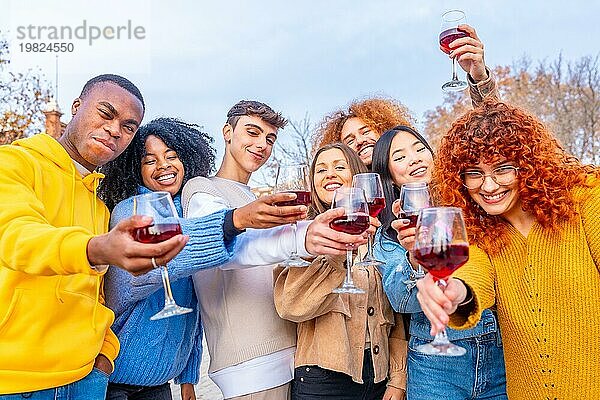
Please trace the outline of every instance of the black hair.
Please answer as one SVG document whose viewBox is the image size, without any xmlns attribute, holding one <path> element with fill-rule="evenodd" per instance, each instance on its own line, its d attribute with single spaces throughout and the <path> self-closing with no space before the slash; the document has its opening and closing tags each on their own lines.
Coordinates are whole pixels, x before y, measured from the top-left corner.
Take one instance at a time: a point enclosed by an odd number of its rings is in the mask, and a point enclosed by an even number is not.
<svg viewBox="0 0 600 400">
<path fill-rule="evenodd" d="M 141 174 L 141 163 L 146 151 L 145 144 L 148 136 L 154 135 L 161 139 L 168 147 L 176 152 L 185 169 L 182 187 L 190 178 L 198 176 L 207 176 L 214 170 L 215 152 L 212 146 L 213 139 L 207 134 L 199 130 L 198 125 L 188 123 L 172 118 L 157 118 L 140 127 L 131 143 L 119 157 L 101 167 L 100 172 L 106 175 L 98 190 L 98 194 L 110 210 L 121 201 L 137 194 L 139 186 L 144 186 Z"/>
<path fill-rule="evenodd" d="M 280 113 L 276 112 L 269 106 L 267 104 L 256 101 L 245 100 L 241 100 L 230 109 L 227 114 L 227 123 L 231 125 L 234 130 L 239 119 L 243 116 L 256 116 L 279 129 L 284 128 L 287 123 L 287 121 Z"/>
<path fill-rule="evenodd" d="M 402 131 L 410 133 L 417 139 L 433 154 L 433 150 L 424 137 L 412 128 L 404 125 L 399 125 L 387 131 L 379 138 L 374 147 L 371 167 L 373 172 L 379 173 L 382 183 L 386 203 L 385 207 L 378 216 L 382 226 L 382 237 L 398 242 L 396 232 L 390 225 L 396 218 L 392 211 L 392 204 L 400 195 L 400 189 L 394 183 L 389 167 L 389 160 L 391 143 L 398 132 Z"/>
<path fill-rule="evenodd" d="M 90 91 L 95 85 L 102 83 L 109 82 L 113 83 L 127 91 L 136 97 L 141 103 L 145 112 L 145 103 L 142 95 L 139 89 L 132 82 L 125 78 L 121 76 L 112 74 L 103 74 L 93 78 L 86 82 L 83 88 L 79 97 L 84 98 Z"/>
</svg>

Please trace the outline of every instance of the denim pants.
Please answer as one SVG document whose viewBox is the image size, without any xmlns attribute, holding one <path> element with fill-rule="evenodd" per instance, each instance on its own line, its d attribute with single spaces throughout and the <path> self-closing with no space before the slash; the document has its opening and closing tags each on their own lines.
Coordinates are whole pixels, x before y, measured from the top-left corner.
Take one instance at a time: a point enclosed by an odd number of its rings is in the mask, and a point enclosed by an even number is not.
<svg viewBox="0 0 600 400">
<path fill-rule="evenodd" d="M 319 400 L 323 399 L 338 400 L 381 400 L 386 390 L 386 380 L 378 383 L 374 383 L 374 374 L 372 357 L 369 349 L 367 349 L 364 356 L 362 376 L 363 384 L 355 383 L 350 376 L 339 372 L 329 370 L 316 366 L 302 366 L 295 369 L 294 379 L 292 382 L 292 400 Z"/>
<path fill-rule="evenodd" d="M 96 368 L 94 368 L 87 376 L 76 382 L 55 388 L 31 392 L 6 395 L 0 395 L 0 400 L 19 400 L 23 399 L 38 400 L 105 400 L 108 381 L 108 375 L 104 372 Z"/>
<path fill-rule="evenodd" d="M 451 400 L 484 399 L 507 400 L 506 389 L 506 381 L 502 346 L 499 333 L 493 332 L 481 336 L 453 341 L 454 344 L 464 347 L 467 351 L 466 355 L 455 357 L 422 354 L 416 351 L 416 347 L 428 341 L 412 336 L 409 341 L 408 364 L 407 400 L 420 400 L 443 399 Z"/>
<path fill-rule="evenodd" d="M 172 396 L 169 382 L 162 385 L 154 386 L 142 386 L 122 384 L 113 383 L 109 383 L 106 400 L 171 400 Z"/>
</svg>

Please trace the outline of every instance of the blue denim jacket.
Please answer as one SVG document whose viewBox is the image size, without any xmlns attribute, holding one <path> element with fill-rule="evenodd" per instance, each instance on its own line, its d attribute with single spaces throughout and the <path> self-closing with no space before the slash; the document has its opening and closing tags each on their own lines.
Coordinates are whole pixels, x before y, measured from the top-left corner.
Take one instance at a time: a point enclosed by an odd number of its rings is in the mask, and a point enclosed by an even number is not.
<svg viewBox="0 0 600 400">
<path fill-rule="evenodd" d="M 416 281 L 414 277 L 413 269 L 406 256 L 406 250 L 399 244 L 382 236 L 379 228 L 374 239 L 374 253 L 376 258 L 386 263 L 381 269 L 383 285 L 385 291 L 394 310 L 398 312 L 411 314 L 410 326 L 409 331 L 410 335 L 425 340 L 430 340 L 434 338 L 429 334 L 431 326 L 429 321 L 421 310 L 420 306 L 416 297 Z M 473 329 L 461 330 L 446 329 L 450 341 L 482 336 L 494 332 L 498 332 L 498 326 L 496 318 L 490 310 L 486 309 L 482 314 L 480 322 Z M 409 284 L 404 282 L 410 280 Z"/>
</svg>

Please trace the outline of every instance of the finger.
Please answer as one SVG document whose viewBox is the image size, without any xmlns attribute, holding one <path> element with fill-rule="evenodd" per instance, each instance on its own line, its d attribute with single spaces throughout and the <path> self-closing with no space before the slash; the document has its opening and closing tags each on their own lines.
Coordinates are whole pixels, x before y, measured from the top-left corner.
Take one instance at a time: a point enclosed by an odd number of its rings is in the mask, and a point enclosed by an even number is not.
<svg viewBox="0 0 600 400">
<path fill-rule="evenodd" d="M 410 222 L 410 220 L 406 219 L 398 219 L 393 221 L 392 221 L 391 225 L 393 229 L 397 231 L 399 233 L 404 230 L 406 229 Z"/>
<path fill-rule="evenodd" d="M 345 244 L 323 237 L 319 237 L 312 241 L 313 246 L 317 249 L 323 247 L 324 247 L 337 250 L 344 252 L 345 252 L 347 247 Z"/>
<path fill-rule="evenodd" d="M 271 206 L 267 208 L 266 213 L 270 215 L 279 216 L 286 216 L 303 214 L 307 212 L 308 208 L 303 205 L 298 206 Z"/>
<path fill-rule="evenodd" d="M 459 30 L 467 33 L 470 37 L 475 39 L 479 41 L 481 39 L 479 39 L 475 29 L 469 25 L 467 24 L 462 24 L 457 27 L 458 29 Z"/>
<path fill-rule="evenodd" d="M 460 47 L 453 50 L 452 49 L 451 55 L 455 57 L 459 57 L 462 55 L 470 54 L 477 55 L 479 55 L 481 59 L 483 55 L 483 49 L 475 46 L 469 45 L 465 45 Z"/>
<path fill-rule="evenodd" d="M 401 203 L 399 199 L 396 199 L 392 204 L 392 211 L 395 216 L 398 217 L 401 211 Z"/>
<path fill-rule="evenodd" d="M 130 258 L 145 258 L 149 259 L 152 257 L 158 258 L 169 252 L 173 249 L 186 244 L 189 238 L 188 236 L 181 235 L 177 235 L 165 241 L 154 244 L 148 244 L 135 242 L 135 246 L 132 245 L 128 253 Z"/>
<path fill-rule="evenodd" d="M 135 215 L 131 217 L 120 221 L 113 229 L 117 230 L 126 231 L 131 231 L 136 228 L 145 227 L 151 225 L 153 221 L 152 217 L 141 215 Z"/>
<path fill-rule="evenodd" d="M 315 221 L 317 221 L 328 224 L 334 219 L 345 215 L 345 210 L 342 206 L 337 208 L 328 210 L 321 214 L 315 218 Z"/>
<path fill-rule="evenodd" d="M 373 217 L 369 217 L 370 225 L 375 227 L 376 228 L 381 226 L 381 223 L 377 218 Z"/>
<path fill-rule="evenodd" d="M 265 196 L 261 198 L 264 203 L 271 205 L 277 205 L 277 203 L 285 202 L 288 201 L 295 200 L 297 196 L 295 193 L 287 192 L 280 192 L 271 195 Z"/>
<path fill-rule="evenodd" d="M 184 248 L 187 243 L 190 237 L 184 236 L 185 240 L 183 240 L 177 241 L 175 247 L 172 248 L 160 257 L 161 265 L 165 265 L 170 261 Z"/>
</svg>

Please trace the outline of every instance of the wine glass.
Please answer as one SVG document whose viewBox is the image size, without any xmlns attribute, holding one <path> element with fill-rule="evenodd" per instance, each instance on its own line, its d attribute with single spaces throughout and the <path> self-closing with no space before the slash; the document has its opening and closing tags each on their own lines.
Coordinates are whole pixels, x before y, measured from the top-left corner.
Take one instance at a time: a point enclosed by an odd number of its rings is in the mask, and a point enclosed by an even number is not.
<svg viewBox="0 0 600 400">
<path fill-rule="evenodd" d="M 311 198 L 310 187 L 308 177 L 308 167 L 304 164 L 292 165 L 279 166 L 276 178 L 276 184 L 275 191 L 281 193 L 294 193 L 297 197 L 293 200 L 284 201 L 275 203 L 278 206 L 294 206 L 301 205 L 310 206 L 311 202 Z M 291 225 L 294 235 L 294 248 L 290 258 L 285 261 L 280 265 L 294 267 L 305 267 L 311 264 L 298 256 L 296 234 L 297 236 L 297 225 L 295 221 Z"/>
<path fill-rule="evenodd" d="M 400 191 L 400 198 L 401 210 L 398 218 L 400 218 L 409 220 L 409 224 L 401 227 L 400 230 L 416 227 L 418 215 L 421 209 L 431 207 L 431 201 L 427 183 L 423 182 L 410 182 L 402 185 Z M 426 274 L 419 263 L 418 267 L 413 276 L 418 279 L 423 277 Z M 398 266 L 397 271 L 401 270 L 401 266 Z M 406 283 L 410 283 L 409 279 Z"/>
<path fill-rule="evenodd" d="M 442 290 L 446 287 L 446 279 L 458 268 L 468 261 L 469 255 L 469 246 L 462 211 L 455 207 L 432 207 L 421 210 L 417 223 L 414 250 L 415 258 L 433 277 Z M 430 355 L 461 356 L 467 353 L 465 349 L 449 342 L 445 329 L 436 335 L 432 342 L 418 346 L 417 351 Z"/>
<path fill-rule="evenodd" d="M 368 205 L 363 188 L 349 188 L 342 187 L 335 190 L 332 202 L 332 208 L 344 207 L 346 215 L 336 218 L 330 222 L 330 227 L 334 230 L 350 234 L 357 235 L 366 231 L 370 226 Z M 342 286 L 333 290 L 332 293 L 339 293 L 358 294 L 365 293 L 365 291 L 355 286 L 352 278 L 353 256 L 354 244 L 346 244 L 346 276 Z"/>
<path fill-rule="evenodd" d="M 368 204 L 369 213 L 371 217 L 376 218 L 381 211 L 385 208 L 385 199 L 380 177 L 378 173 L 362 173 L 354 175 L 352 183 L 352 187 L 362 188 L 364 190 L 366 199 Z M 384 265 L 385 263 L 375 258 L 373 254 L 373 239 L 371 233 L 368 236 L 368 249 L 366 257 L 361 261 L 355 264 L 358 266 L 375 266 Z"/>
<path fill-rule="evenodd" d="M 144 243 L 158 243 L 167 240 L 172 237 L 182 233 L 180 225 L 178 221 L 177 212 L 173 203 L 170 193 L 158 191 L 135 196 L 133 198 L 133 214 L 148 216 L 153 218 L 153 224 L 148 226 L 134 229 L 133 236 L 136 241 Z M 162 310 L 155 314 L 150 319 L 155 320 L 188 313 L 193 311 L 192 309 L 178 306 L 173 297 L 171 289 L 166 265 L 160 266 L 163 285 L 165 290 L 165 304 Z M 158 268 L 153 257 L 152 261 L 157 269 Z"/>
<path fill-rule="evenodd" d="M 447 54 L 449 54 L 451 50 L 448 45 L 454 40 L 468 36 L 467 32 L 460 31 L 457 29 L 459 25 L 466 23 L 465 13 L 460 10 L 451 10 L 446 12 L 442 16 L 442 21 L 440 30 L 439 41 L 443 51 Z M 442 85 L 442 91 L 449 92 L 460 91 L 466 89 L 468 86 L 467 82 L 458 79 L 456 67 L 456 57 L 452 57 L 452 79 Z"/>
</svg>

